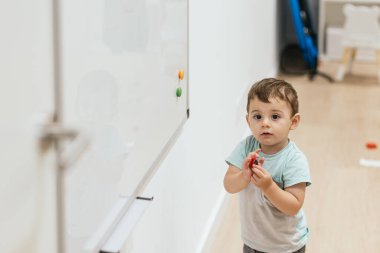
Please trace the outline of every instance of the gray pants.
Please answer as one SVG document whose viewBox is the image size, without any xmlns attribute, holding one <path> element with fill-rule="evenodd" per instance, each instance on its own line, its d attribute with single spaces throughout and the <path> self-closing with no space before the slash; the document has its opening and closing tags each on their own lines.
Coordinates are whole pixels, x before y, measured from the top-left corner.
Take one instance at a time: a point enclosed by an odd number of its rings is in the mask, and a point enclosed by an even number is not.
<svg viewBox="0 0 380 253">
<path fill-rule="evenodd" d="M 266 253 L 264 252 L 263 252 L 255 250 L 244 244 L 243 251 L 243 253 Z M 307 246 L 303 246 L 302 248 L 292 253 L 305 253 L 306 247 Z"/>
</svg>

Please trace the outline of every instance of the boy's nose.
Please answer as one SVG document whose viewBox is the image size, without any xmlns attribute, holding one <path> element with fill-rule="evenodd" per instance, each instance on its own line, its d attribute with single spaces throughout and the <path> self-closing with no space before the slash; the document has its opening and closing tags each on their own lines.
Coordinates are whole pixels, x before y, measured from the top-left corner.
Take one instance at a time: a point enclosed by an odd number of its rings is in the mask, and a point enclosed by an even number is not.
<svg viewBox="0 0 380 253">
<path fill-rule="evenodd" d="M 264 118 L 262 122 L 262 126 L 265 127 L 269 127 L 270 126 L 270 122 L 268 118 Z"/>
</svg>

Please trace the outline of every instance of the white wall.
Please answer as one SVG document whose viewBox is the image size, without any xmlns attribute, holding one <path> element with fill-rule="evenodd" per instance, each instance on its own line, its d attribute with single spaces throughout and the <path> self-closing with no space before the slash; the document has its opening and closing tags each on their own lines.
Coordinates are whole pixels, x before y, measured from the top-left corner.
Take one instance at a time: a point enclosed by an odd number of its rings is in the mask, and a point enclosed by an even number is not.
<svg viewBox="0 0 380 253">
<path fill-rule="evenodd" d="M 165 253 L 188 253 L 201 252 L 207 244 L 207 240 L 217 214 L 226 196 L 223 186 L 223 178 L 227 167 L 224 160 L 235 145 L 247 132 L 244 120 L 244 111 L 247 89 L 252 82 L 263 77 L 272 76 L 277 73 L 277 37 L 276 18 L 277 0 L 243 0 L 239 1 L 221 0 L 191 0 L 190 8 L 190 117 L 176 143 L 144 192 L 144 196 L 154 196 L 154 200 L 136 227 L 125 247 L 125 252 L 142 253 L 146 252 Z"/>
</svg>

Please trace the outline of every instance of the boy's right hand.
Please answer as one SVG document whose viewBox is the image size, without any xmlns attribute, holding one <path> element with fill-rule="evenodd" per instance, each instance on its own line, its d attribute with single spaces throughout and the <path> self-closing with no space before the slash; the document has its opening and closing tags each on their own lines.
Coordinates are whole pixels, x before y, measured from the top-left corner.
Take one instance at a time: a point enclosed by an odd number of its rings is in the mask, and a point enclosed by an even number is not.
<svg viewBox="0 0 380 253">
<path fill-rule="evenodd" d="M 244 177 L 247 181 L 251 181 L 251 178 L 253 173 L 250 166 L 253 162 L 253 161 L 257 161 L 257 160 L 259 156 L 260 151 L 261 153 L 261 149 L 258 149 L 253 152 L 249 153 L 245 160 L 244 159 L 243 165 L 243 169 L 242 167 Z"/>
</svg>

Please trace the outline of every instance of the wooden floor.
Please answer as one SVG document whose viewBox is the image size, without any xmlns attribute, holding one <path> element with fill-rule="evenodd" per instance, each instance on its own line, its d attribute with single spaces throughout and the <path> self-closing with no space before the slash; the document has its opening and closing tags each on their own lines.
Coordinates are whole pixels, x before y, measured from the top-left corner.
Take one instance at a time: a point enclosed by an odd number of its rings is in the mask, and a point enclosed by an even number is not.
<svg viewBox="0 0 380 253">
<path fill-rule="evenodd" d="M 331 84 L 321 77 L 317 77 L 311 83 L 306 76 L 279 76 L 293 84 L 298 92 L 300 101 L 301 123 L 298 129 L 291 133 L 291 137 L 308 157 L 311 169 L 312 185 L 307 189 L 304 207 L 310 228 L 310 237 L 307 247 L 307 253 L 348 253 L 353 252 L 376 253 L 380 252 L 380 168 L 362 167 L 359 163 L 359 158 L 376 159 L 380 160 L 380 149 L 370 150 L 365 147 L 366 142 L 373 141 L 380 145 L 380 85 L 377 81 L 375 64 L 354 63 L 352 74 L 347 75 L 343 82 Z M 242 242 L 240 238 L 240 228 L 237 203 L 237 196 L 233 195 L 223 218 L 215 240 L 212 244 L 210 253 L 225 253 L 242 252 Z M 323 63 L 320 69 L 330 74 L 334 75 L 338 64 Z"/>
</svg>

